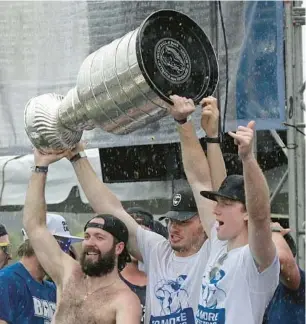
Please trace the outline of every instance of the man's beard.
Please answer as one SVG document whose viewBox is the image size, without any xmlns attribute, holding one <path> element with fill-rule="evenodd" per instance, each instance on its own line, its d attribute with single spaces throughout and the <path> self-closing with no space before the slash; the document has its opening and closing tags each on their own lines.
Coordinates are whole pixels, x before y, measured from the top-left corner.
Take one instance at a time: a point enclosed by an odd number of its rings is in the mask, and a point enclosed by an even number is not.
<svg viewBox="0 0 306 324">
<path fill-rule="evenodd" d="M 88 249 L 84 250 L 81 255 L 80 260 L 80 264 L 84 273 L 89 276 L 92 277 L 97 277 L 101 276 L 106 275 L 114 270 L 116 262 L 115 248 L 114 244 L 113 247 L 107 252 L 102 255 L 101 254 L 100 250 Z M 86 260 L 87 252 L 94 252 L 98 254 L 98 261 L 94 261 L 87 259 Z"/>
</svg>

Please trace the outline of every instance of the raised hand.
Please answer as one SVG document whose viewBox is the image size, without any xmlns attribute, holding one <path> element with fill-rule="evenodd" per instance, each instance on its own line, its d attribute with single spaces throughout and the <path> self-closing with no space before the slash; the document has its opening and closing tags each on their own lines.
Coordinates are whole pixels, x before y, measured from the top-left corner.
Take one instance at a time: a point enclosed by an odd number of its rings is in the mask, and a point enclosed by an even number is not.
<svg viewBox="0 0 306 324">
<path fill-rule="evenodd" d="M 80 141 L 82 142 L 77 143 L 74 149 L 70 150 L 67 151 L 66 159 L 67 158 L 69 160 L 74 156 L 80 152 L 85 150 L 86 144 L 87 143 Z"/>
<path fill-rule="evenodd" d="M 291 232 L 291 229 L 290 228 L 286 228 L 286 229 L 281 226 L 280 223 L 276 222 L 271 222 L 270 226 L 271 228 L 271 230 L 276 229 L 278 229 L 279 230 L 281 235 L 284 236 L 290 232 Z"/>
<path fill-rule="evenodd" d="M 242 161 L 248 159 L 248 158 L 253 156 L 253 142 L 255 125 L 255 121 L 250 121 L 246 127 L 242 126 L 239 126 L 236 132 L 237 133 L 229 132 L 227 133 L 233 138 L 235 143 L 238 147 L 238 153 Z"/>
<path fill-rule="evenodd" d="M 33 152 L 34 156 L 34 162 L 36 166 L 49 166 L 49 164 L 53 163 L 67 156 L 68 152 L 66 151 L 60 150 L 62 151 L 54 150 L 47 150 L 42 153 L 38 149 L 34 148 Z"/>
<path fill-rule="evenodd" d="M 218 135 L 219 113 L 218 105 L 217 103 L 217 99 L 211 96 L 210 97 L 204 98 L 202 99 L 200 103 L 202 107 L 202 110 L 201 125 L 208 137 L 217 137 Z"/>
<path fill-rule="evenodd" d="M 187 119 L 187 117 L 195 111 L 195 106 L 192 99 L 188 99 L 184 97 L 180 97 L 176 95 L 173 95 L 169 98 L 173 101 L 173 105 L 168 109 L 170 109 L 170 113 L 175 120 L 180 121 Z"/>
</svg>

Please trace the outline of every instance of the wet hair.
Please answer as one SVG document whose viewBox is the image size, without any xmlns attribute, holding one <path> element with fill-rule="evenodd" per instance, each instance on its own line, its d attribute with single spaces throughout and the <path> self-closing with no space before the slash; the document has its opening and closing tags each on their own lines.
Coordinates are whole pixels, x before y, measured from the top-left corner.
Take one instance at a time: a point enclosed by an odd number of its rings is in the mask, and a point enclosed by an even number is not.
<svg viewBox="0 0 306 324">
<path fill-rule="evenodd" d="M 130 262 L 131 261 L 127 260 L 126 254 L 124 252 L 126 251 L 127 247 L 126 248 L 126 243 L 124 243 L 125 245 L 124 250 L 118 255 L 118 259 L 117 263 L 118 271 L 121 272 L 125 267 L 127 265 L 125 264 Z M 117 238 L 113 237 L 114 241 L 113 242 L 113 247 L 115 247 L 115 245 L 121 242 Z"/>
<path fill-rule="evenodd" d="M 21 258 L 22 257 L 31 257 L 35 255 L 34 249 L 33 248 L 29 240 L 27 239 L 18 247 L 17 252 L 17 256 Z"/>
</svg>

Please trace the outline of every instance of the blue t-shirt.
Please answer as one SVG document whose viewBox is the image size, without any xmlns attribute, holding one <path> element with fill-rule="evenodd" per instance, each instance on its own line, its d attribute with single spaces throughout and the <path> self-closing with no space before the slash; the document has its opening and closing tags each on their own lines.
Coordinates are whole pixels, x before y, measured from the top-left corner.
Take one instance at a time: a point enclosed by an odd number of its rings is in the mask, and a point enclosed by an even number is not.
<svg viewBox="0 0 306 324">
<path fill-rule="evenodd" d="M 0 319 L 5 321 L 9 324 L 50 324 L 54 314 L 56 306 L 56 288 L 54 284 L 46 281 L 40 283 L 33 279 L 30 274 L 20 262 L 14 264 L 5 268 L 0 271 Z"/>
<path fill-rule="evenodd" d="M 305 324 L 305 272 L 300 269 L 301 282 L 298 290 L 294 291 L 289 289 L 280 283 L 276 290 L 274 295 L 267 309 L 265 314 L 263 324 L 287 324 L 291 323 L 296 324 Z"/>
</svg>

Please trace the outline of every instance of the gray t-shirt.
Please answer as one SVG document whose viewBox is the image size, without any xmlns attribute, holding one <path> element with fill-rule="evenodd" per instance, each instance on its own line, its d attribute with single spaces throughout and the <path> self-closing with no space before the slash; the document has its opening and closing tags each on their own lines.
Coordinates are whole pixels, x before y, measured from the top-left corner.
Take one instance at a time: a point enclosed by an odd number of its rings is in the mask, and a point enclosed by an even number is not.
<svg viewBox="0 0 306 324">
<path fill-rule="evenodd" d="M 137 240 L 138 246 L 144 261 L 144 270 L 148 277 L 146 300 L 146 316 L 145 323 L 158 324 L 166 323 L 185 324 L 195 324 L 195 315 L 198 305 L 202 277 L 208 258 L 208 241 L 206 241 L 197 253 L 188 257 L 177 257 L 171 247 L 169 241 L 162 236 L 153 232 L 147 231 L 139 226 L 137 232 Z"/>
</svg>

